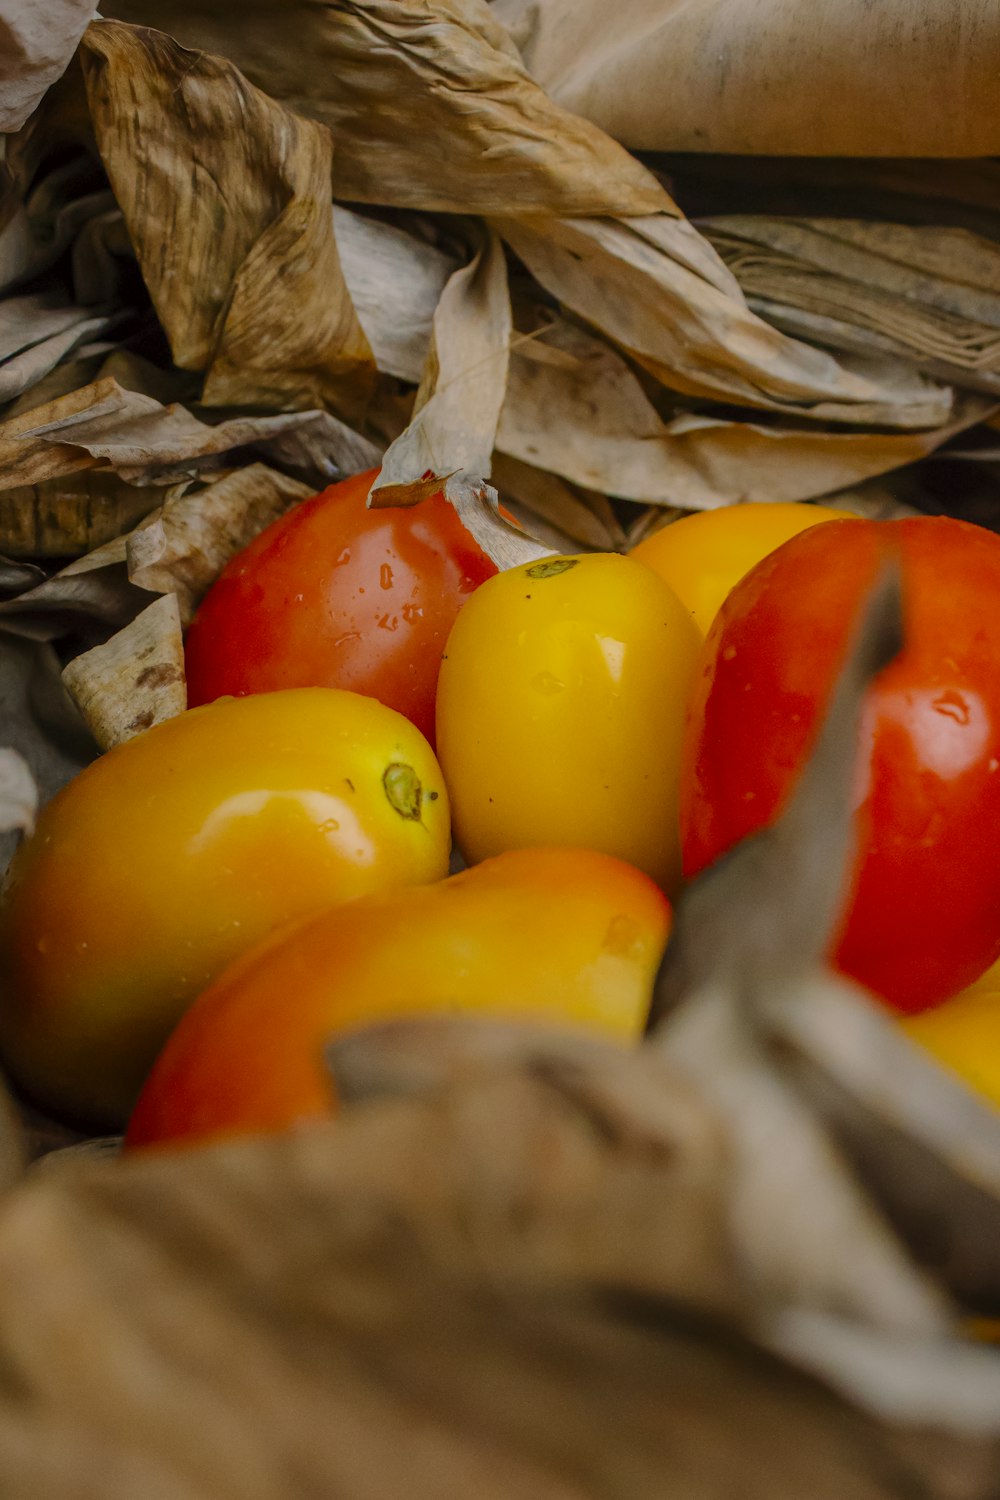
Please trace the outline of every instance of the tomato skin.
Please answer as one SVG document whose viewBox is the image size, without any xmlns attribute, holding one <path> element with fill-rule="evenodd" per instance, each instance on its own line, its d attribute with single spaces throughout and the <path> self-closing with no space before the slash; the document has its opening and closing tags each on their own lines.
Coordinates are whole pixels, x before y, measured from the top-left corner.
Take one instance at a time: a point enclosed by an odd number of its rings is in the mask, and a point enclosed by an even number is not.
<svg viewBox="0 0 1000 1500">
<path fill-rule="evenodd" d="M 671 893 L 680 867 L 677 803 L 677 781 L 684 715 L 700 648 L 696 628 L 668 586 L 646 566 L 615 554 L 589 554 L 515 567 L 483 585 L 465 607 L 449 637 L 438 690 L 438 746 L 452 805 L 456 840 L 469 862 L 538 843 L 593 848 L 638 866 Z"/>
<path fill-rule="evenodd" d="M 871 689 L 863 729 L 857 791 L 859 847 L 854 889 L 834 958 L 843 971 L 904 1012 L 918 1012 L 967 986 L 1000 955 L 1000 882 L 996 877 L 1000 813 L 1000 639 L 994 606 L 1000 594 L 1000 537 L 950 518 L 923 517 L 890 522 L 840 521 L 806 531 L 770 555 L 729 596 L 706 643 L 703 673 L 694 697 L 682 779 L 681 808 L 685 871 L 693 876 L 743 837 L 773 820 L 809 752 L 862 601 L 883 557 L 896 549 L 903 565 L 906 647 Z"/>
<path fill-rule="evenodd" d="M 185 640 L 189 702 L 193 707 L 226 695 L 238 696 L 295 687 L 326 686 L 367 694 L 408 717 L 433 745 L 435 695 L 441 655 L 449 631 L 468 594 L 497 572 L 440 493 L 412 508 L 366 509 L 366 499 L 377 469 L 337 483 L 272 523 L 227 565 L 200 605 Z"/>
<path fill-rule="evenodd" d="M 429 746 L 406 720 L 368 698 L 324 689 L 308 689 L 222 702 L 186 712 L 106 754 L 81 773 L 42 813 L 35 833 L 15 854 L 0 904 L 0 1055 L 13 1076 L 36 1101 L 83 1121 L 110 1127 L 126 1119 L 148 1067 L 183 1010 L 232 959 L 280 925 L 343 901 L 401 884 L 440 880 L 448 871 L 449 808 L 441 774 Z M 388 768 L 409 765 L 424 788 L 419 820 L 413 817 L 405 774 Z"/>
<path fill-rule="evenodd" d="M 638 1040 L 643 1030 L 655 973 L 669 929 L 670 908 L 649 878 L 616 860 L 586 851 L 533 849 L 507 853 L 434 886 L 372 897 L 329 912 L 274 939 L 236 963 L 187 1011 L 150 1075 L 128 1129 L 128 1147 L 198 1139 L 221 1133 L 273 1130 L 328 1116 L 334 1109 L 333 1087 L 321 1057 L 328 1039 L 361 1025 L 406 1017 L 458 1012 L 582 1027 L 624 1044 Z"/>
<path fill-rule="evenodd" d="M 824 521 L 849 518 L 846 512 L 811 504 L 778 502 L 737 504 L 689 515 L 660 529 L 635 546 L 629 555 L 659 572 L 690 612 L 703 637 L 707 635 L 728 593 L 755 565 L 793 536 Z"/>
</svg>

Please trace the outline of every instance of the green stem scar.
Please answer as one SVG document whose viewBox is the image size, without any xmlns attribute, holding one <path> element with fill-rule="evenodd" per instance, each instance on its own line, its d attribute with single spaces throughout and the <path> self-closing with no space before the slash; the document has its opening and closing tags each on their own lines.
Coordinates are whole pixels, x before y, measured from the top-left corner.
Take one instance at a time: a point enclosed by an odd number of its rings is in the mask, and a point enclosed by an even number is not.
<svg viewBox="0 0 1000 1500">
<path fill-rule="evenodd" d="M 557 576 L 577 566 L 579 559 L 563 558 L 556 558 L 539 562 L 526 569 L 526 576 L 534 580 L 542 580 Z"/>
<path fill-rule="evenodd" d="M 423 792 L 421 781 L 412 767 L 408 764 L 395 762 L 390 764 L 385 770 L 382 780 L 386 797 L 391 807 L 405 820 L 420 821 L 422 808 Z"/>
</svg>

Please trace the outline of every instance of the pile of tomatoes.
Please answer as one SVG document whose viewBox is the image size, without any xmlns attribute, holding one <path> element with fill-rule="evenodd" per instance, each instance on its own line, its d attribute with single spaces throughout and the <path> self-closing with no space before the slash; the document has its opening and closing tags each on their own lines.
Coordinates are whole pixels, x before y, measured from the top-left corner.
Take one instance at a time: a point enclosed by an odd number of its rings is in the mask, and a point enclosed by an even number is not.
<svg viewBox="0 0 1000 1500">
<path fill-rule="evenodd" d="M 368 510 L 369 473 L 337 485 L 278 520 L 230 563 L 203 601 L 186 639 L 190 710 L 101 757 L 51 803 L 13 861 L 0 906 L 0 1056 L 30 1098 L 74 1120 L 112 1129 L 127 1119 L 130 1147 L 296 1124 L 329 1114 L 336 1105 L 323 1051 L 332 1037 L 375 1020 L 458 1011 L 576 1024 L 627 1044 L 641 1034 L 679 885 L 776 815 L 810 751 L 862 600 L 888 551 L 903 560 L 907 647 L 871 690 L 857 768 L 858 855 L 853 892 L 832 961 L 902 1014 L 917 1038 L 970 1078 L 975 1035 L 1000 1034 L 1000 1002 L 980 978 L 1000 956 L 1000 883 L 994 871 L 1000 814 L 1000 537 L 944 517 L 875 524 L 810 505 L 736 506 L 688 518 L 657 532 L 631 554 L 550 557 L 499 573 L 440 495 L 411 510 Z M 449 876 L 453 837 L 469 869 Z"/>
</svg>

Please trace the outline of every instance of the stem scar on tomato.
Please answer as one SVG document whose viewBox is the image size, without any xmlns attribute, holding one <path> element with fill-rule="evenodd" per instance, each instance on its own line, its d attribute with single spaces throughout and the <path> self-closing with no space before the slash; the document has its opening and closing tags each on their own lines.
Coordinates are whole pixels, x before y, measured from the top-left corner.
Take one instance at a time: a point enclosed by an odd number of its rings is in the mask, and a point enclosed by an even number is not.
<svg viewBox="0 0 1000 1500">
<path fill-rule="evenodd" d="M 420 821 L 423 801 L 423 789 L 422 784 L 413 767 L 405 763 L 393 762 L 385 770 L 382 780 L 386 797 L 393 809 L 405 820 Z"/>
<path fill-rule="evenodd" d="M 529 567 L 525 571 L 527 577 L 533 580 L 544 580 L 564 573 L 578 565 L 578 559 L 566 558 L 556 558 L 539 562 Z"/>
</svg>

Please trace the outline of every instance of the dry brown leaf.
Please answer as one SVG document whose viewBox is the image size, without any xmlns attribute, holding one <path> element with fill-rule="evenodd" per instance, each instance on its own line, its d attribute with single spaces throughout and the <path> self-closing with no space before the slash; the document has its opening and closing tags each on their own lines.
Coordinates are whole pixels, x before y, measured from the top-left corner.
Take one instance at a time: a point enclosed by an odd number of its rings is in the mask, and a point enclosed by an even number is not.
<svg viewBox="0 0 1000 1500">
<path fill-rule="evenodd" d="M 299 118 L 248 84 L 231 64 L 209 55 L 189 53 L 160 33 L 104 22 L 89 29 L 81 53 L 98 147 L 125 218 L 147 286 L 178 366 L 206 371 L 205 400 L 211 404 L 252 403 L 302 408 L 326 406 L 350 415 L 362 412 L 370 394 L 374 363 L 342 278 L 329 204 L 333 144 L 323 126 Z"/>
<path fill-rule="evenodd" d="M 538 539 L 550 543 L 557 552 L 572 552 L 577 546 L 598 551 L 624 550 L 626 536 L 606 497 L 565 483 L 561 478 L 498 452 L 493 459 L 493 476 L 504 505 L 516 515 L 521 507 L 527 512 L 526 523 Z"/>
<path fill-rule="evenodd" d="M 692 510 L 745 501 L 791 501 L 820 496 L 920 459 L 991 412 L 989 397 L 961 396 L 947 426 L 916 434 L 843 432 L 735 421 L 708 415 L 682 414 L 667 422 L 660 417 L 627 362 L 598 338 L 558 317 L 535 337 L 515 342 L 511 354 L 511 371 L 497 433 L 498 451 L 598 492 Z"/>
<path fill-rule="evenodd" d="M 605 0 L 495 0 L 494 13 L 510 27 L 535 78 L 569 109 L 578 111 L 633 148 L 685 152 L 732 152 L 827 157 L 993 157 L 1000 151 L 1000 115 L 996 103 L 995 77 L 1000 45 L 1000 17 L 991 0 L 891 0 L 874 8 L 864 0 L 833 0 L 821 6 L 804 6 L 791 0 L 634 0 L 616 19 L 610 37 Z"/>
<path fill-rule="evenodd" d="M 87 25 L 95 13 L 94 0 L 47 0 L 44 7 L 23 4 L 20 0 L 0 0 L 0 132 L 17 131 L 38 104 L 45 92 L 60 76 L 70 61 Z"/>
<path fill-rule="evenodd" d="M 38 804 L 38 791 L 31 769 L 21 755 L 12 749 L 4 748 L 0 750 L 0 834 L 15 831 L 32 832 Z"/>
<path fill-rule="evenodd" d="M 92 469 L 77 474 L 54 478 L 32 486 L 13 488 L 0 492 L 0 545 L 11 557 L 64 559 L 103 545 L 140 521 L 162 499 L 162 491 L 130 485 L 113 473 Z"/>
<path fill-rule="evenodd" d="M 221 479 L 207 489 L 173 498 L 128 537 L 126 554 L 131 582 L 145 590 L 176 595 L 182 624 L 187 626 L 201 598 L 228 560 L 292 505 L 312 494 L 309 488 L 260 464 L 255 464 Z"/>
<path fill-rule="evenodd" d="M 66 1500 L 59 1454 L 80 1457 L 80 1432 L 87 1432 L 86 1462 L 157 1481 L 147 1493 L 194 1500 L 291 1500 L 307 1491 L 349 1497 L 585 1497 L 589 1500 L 709 1500 L 738 1492 L 748 1500 L 945 1499 L 918 1459 L 897 1452 L 897 1436 L 682 1299 L 691 1283 L 731 1306 L 736 1288 L 722 1247 L 698 1228 L 713 1221 L 715 1134 L 652 1060 L 622 1057 L 605 1072 L 542 1059 L 536 1067 L 502 1066 L 490 1077 L 462 1078 L 429 1096 L 359 1108 L 338 1125 L 215 1150 L 37 1174 L 10 1196 L 0 1216 L 0 1423 L 15 1403 L 20 1428 L 47 1443 L 5 1445 L 5 1482 L 17 1498 Z M 951 1500 L 987 1500 L 982 1461 L 996 1458 L 995 1445 L 956 1442 L 950 1455 Z M 644 1236 L 637 1279 L 629 1272 L 635 1235 Z M 658 1290 L 655 1301 L 639 1290 L 647 1277 Z M 609 1234 L 618 1213 L 631 1233 Z"/>
<path fill-rule="evenodd" d="M 106 750 L 187 709 L 181 618 L 176 595 L 167 593 L 149 606 L 107 642 L 75 657 L 63 671 L 63 680 L 101 750 Z"/>
<path fill-rule="evenodd" d="M 950 414 L 952 391 L 916 376 L 908 363 L 887 361 L 855 371 L 825 352 L 793 340 L 751 313 L 730 274 L 706 252 L 706 244 L 690 224 L 661 215 L 639 219 L 541 219 L 496 221 L 500 231 L 543 288 L 626 351 L 664 385 L 687 394 L 819 420 L 908 428 L 941 426 Z"/>
<path fill-rule="evenodd" d="M 246 0 L 236 27 L 227 0 L 105 0 L 101 12 L 136 24 L 165 26 L 183 45 L 227 56 L 260 88 L 331 127 L 337 144 L 336 179 L 338 195 L 349 201 L 472 214 L 546 212 L 576 214 L 672 211 L 670 200 L 652 175 L 610 138 L 560 109 L 532 82 L 486 0 L 340 0 L 315 6 L 307 0 Z"/>
<path fill-rule="evenodd" d="M 506 265 L 500 240 L 489 233 L 469 263 L 451 274 L 434 314 L 432 336 L 412 419 L 406 431 L 388 449 L 370 499 L 373 505 L 414 504 L 438 491 L 446 478 L 461 472 L 487 478 L 506 385 L 512 322 Z"/>
</svg>

